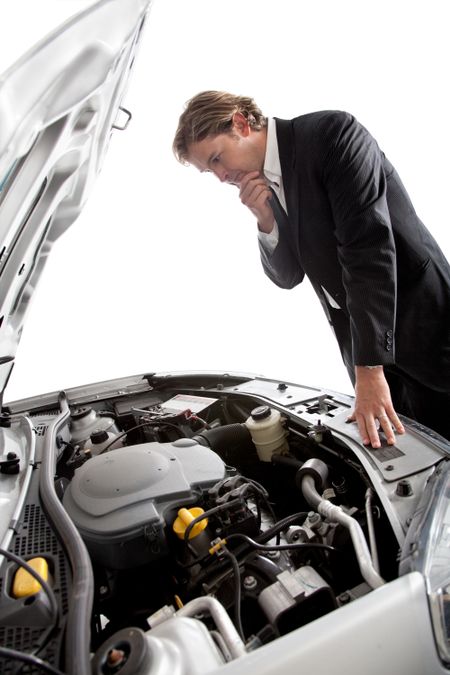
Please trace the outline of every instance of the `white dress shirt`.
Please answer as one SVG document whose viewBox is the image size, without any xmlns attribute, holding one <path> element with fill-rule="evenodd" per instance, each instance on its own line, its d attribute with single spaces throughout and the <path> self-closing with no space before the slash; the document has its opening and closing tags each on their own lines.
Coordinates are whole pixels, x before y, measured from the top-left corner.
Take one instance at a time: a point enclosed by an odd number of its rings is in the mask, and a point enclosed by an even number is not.
<svg viewBox="0 0 450 675">
<path fill-rule="evenodd" d="M 282 178 L 277 139 L 275 122 L 274 118 L 268 118 L 266 146 L 266 151 L 263 172 L 268 183 L 277 195 L 282 206 L 287 211 Z M 271 254 L 278 244 L 279 234 L 278 226 L 275 220 L 273 230 L 269 233 L 258 231 L 259 239 L 266 250 Z"/>
</svg>

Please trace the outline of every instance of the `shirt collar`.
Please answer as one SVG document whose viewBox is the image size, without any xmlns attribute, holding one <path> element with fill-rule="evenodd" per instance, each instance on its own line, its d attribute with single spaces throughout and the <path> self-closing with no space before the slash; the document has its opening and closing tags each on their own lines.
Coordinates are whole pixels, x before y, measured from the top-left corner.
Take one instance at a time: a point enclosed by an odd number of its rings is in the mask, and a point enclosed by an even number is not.
<svg viewBox="0 0 450 675">
<path fill-rule="evenodd" d="M 266 145 L 266 151 L 263 172 L 269 183 L 278 186 L 282 185 L 282 180 L 281 165 L 280 163 L 275 118 L 268 118 Z"/>
</svg>

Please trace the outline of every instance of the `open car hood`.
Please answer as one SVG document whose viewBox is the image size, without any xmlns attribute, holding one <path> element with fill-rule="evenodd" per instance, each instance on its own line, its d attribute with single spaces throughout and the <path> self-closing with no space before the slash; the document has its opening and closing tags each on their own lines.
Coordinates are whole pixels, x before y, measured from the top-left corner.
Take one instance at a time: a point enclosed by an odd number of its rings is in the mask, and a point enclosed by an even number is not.
<svg viewBox="0 0 450 675">
<path fill-rule="evenodd" d="M 52 245 L 78 217 L 102 164 L 112 129 L 125 127 L 130 115 L 120 107 L 141 32 L 151 0 L 101 0 L 65 23 L 39 43 L 3 74 L 0 80 L 0 394 L 2 398 L 12 368 L 28 306 Z"/>
</svg>

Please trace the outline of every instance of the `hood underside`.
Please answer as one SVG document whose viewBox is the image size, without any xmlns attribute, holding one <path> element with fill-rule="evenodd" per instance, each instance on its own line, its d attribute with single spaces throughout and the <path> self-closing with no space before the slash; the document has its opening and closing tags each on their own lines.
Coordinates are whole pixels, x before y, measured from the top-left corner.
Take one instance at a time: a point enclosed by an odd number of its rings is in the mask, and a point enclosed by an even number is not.
<svg viewBox="0 0 450 675">
<path fill-rule="evenodd" d="M 27 53 L 0 78 L 0 391 L 2 396 L 12 368 L 28 305 L 53 244 L 78 217 L 102 164 L 112 129 L 124 127 L 117 119 L 123 110 L 120 106 L 148 8 L 151 0 L 101 0 L 66 23 Z"/>
</svg>

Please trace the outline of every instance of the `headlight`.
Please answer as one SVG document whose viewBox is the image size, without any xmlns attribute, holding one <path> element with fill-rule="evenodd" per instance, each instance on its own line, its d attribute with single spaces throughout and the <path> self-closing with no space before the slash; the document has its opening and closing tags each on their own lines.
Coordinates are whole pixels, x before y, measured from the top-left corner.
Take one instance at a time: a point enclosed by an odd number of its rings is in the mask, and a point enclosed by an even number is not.
<svg viewBox="0 0 450 675">
<path fill-rule="evenodd" d="M 418 516 L 410 528 L 413 529 L 418 524 L 410 562 L 414 568 L 421 572 L 425 577 L 435 637 L 441 658 L 446 664 L 450 664 L 450 461 L 442 462 L 422 500 Z"/>
</svg>

